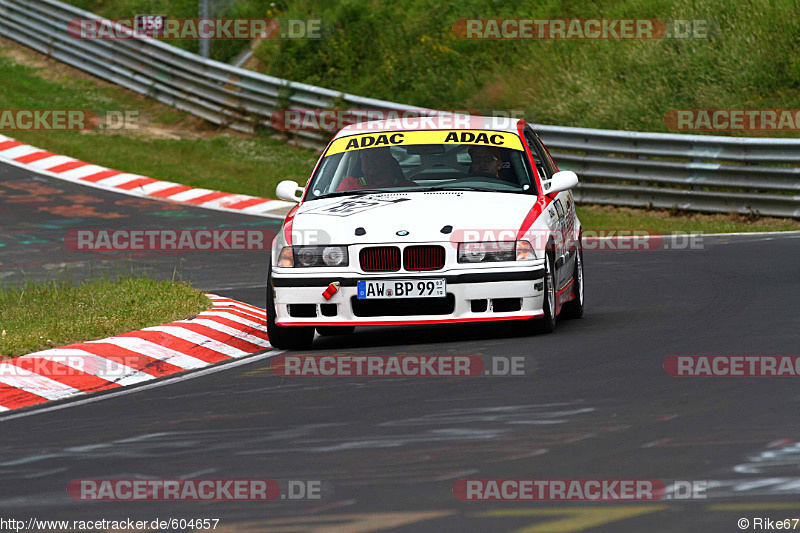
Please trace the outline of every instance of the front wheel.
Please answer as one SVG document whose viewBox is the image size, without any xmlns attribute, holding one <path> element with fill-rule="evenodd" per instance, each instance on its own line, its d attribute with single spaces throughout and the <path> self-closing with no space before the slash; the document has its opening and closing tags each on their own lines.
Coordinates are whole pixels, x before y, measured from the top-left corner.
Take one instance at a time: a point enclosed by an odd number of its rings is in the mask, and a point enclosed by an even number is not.
<svg viewBox="0 0 800 533">
<path fill-rule="evenodd" d="M 553 262 L 553 254 L 549 252 L 546 256 L 545 266 L 544 287 L 544 302 L 543 306 L 544 316 L 536 321 L 536 328 L 539 333 L 550 333 L 554 331 L 556 327 L 556 301 L 555 278 L 555 272 Z"/>
<path fill-rule="evenodd" d="M 268 340 L 274 348 L 283 349 L 308 349 L 312 344 L 314 336 L 314 327 L 298 326 L 300 327 L 282 327 L 275 324 L 276 314 L 274 299 L 274 291 L 271 280 L 271 267 L 270 269 L 267 281 L 266 305 L 267 327 Z"/>
<path fill-rule="evenodd" d="M 584 313 L 584 279 L 582 251 L 578 250 L 576 253 L 575 265 L 573 273 L 573 299 L 563 307 L 562 314 L 567 317 L 577 319 L 582 317 Z"/>
</svg>

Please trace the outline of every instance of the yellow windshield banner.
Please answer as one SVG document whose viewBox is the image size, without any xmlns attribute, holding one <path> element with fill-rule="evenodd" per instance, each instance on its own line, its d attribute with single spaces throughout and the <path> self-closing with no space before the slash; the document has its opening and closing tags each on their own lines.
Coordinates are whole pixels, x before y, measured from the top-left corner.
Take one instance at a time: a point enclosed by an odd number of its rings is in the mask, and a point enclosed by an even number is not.
<svg viewBox="0 0 800 533">
<path fill-rule="evenodd" d="M 354 135 L 340 138 L 335 140 L 327 151 L 326 156 L 334 155 L 343 152 L 371 148 L 405 145 L 450 144 L 459 144 L 480 145 L 511 149 L 520 151 L 524 150 L 519 136 L 514 133 L 486 130 L 417 130 L 413 131 L 386 132 Z"/>
</svg>

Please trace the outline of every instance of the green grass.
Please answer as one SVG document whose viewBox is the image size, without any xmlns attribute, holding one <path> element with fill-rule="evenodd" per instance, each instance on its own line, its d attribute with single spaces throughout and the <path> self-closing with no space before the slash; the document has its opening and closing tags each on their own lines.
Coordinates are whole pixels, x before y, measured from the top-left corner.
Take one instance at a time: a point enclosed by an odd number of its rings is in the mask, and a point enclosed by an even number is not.
<svg viewBox="0 0 800 533">
<path fill-rule="evenodd" d="M 211 307 L 211 301 L 200 291 L 183 282 L 161 281 L 139 277 L 128 277 L 115 280 L 107 279 L 93 279 L 75 283 L 68 281 L 29 282 L 0 289 L 0 358 L 18 356 L 37 351 L 101 338 L 187 318 Z"/>
<path fill-rule="evenodd" d="M 295 0 L 285 13 L 289 17 L 318 16 L 331 22 L 334 29 L 328 38 L 320 41 L 268 41 L 256 53 L 269 74 L 372 97 L 436 108 L 523 109 L 529 121 L 558 125 L 646 131 L 668 131 L 663 117 L 669 109 L 720 108 L 748 109 L 795 108 L 800 107 L 800 14 L 795 0 L 622 0 L 611 3 L 591 0 L 526 2 L 513 0 L 440 2 L 433 0 L 411 0 L 401 3 L 385 3 L 372 0 L 350 0 L 326 3 L 309 0 Z M 457 19 L 483 17 L 713 19 L 719 30 L 712 39 L 630 41 L 498 41 L 457 39 L 451 29 Z"/>
<path fill-rule="evenodd" d="M 214 16 L 248 17 L 315 18 L 323 20 L 323 40 L 267 40 L 255 51 L 262 71 L 275 76 L 380 99 L 443 109 L 526 110 L 525 119 L 537 123 L 644 131 L 668 131 L 663 116 L 671 109 L 800 109 L 800 11 L 795 0 L 621 0 L 611 3 L 592 0 L 521 2 L 514 0 L 481 0 L 381 2 L 377 0 L 341 0 L 329 3 L 312 0 L 240 0 L 220 5 Z M 469 40 L 457 38 L 452 25 L 461 18 L 603 18 L 700 19 L 713 21 L 715 30 L 709 39 L 606 40 Z M 175 18 L 197 16 L 197 2 L 186 0 L 70 0 L 74 5 L 111 17 L 130 17 L 138 13 L 163 13 Z M 248 43 L 241 41 L 213 41 L 212 56 L 226 62 Z M 179 41 L 173 44 L 196 51 L 197 42 Z M 782 132 L 777 136 L 796 136 L 798 132 Z"/>
<path fill-rule="evenodd" d="M 281 141 L 264 136 L 245 137 L 215 130 L 209 126 L 202 126 L 198 138 L 182 139 L 160 139 L 129 132 L 123 134 L 59 131 L 10 131 L 4 133 L 19 140 L 48 150 L 119 170 L 198 187 L 250 194 L 255 196 L 274 197 L 276 184 L 286 178 L 305 183 L 318 157 L 314 151 L 287 145 Z M 80 78 L 64 76 L 54 81 L 40 77 L 40 69 L 25 66 L 0 56 L 0 109 L 90 109 L 99 114 L 108 111 L 139 111 L 141 116 L 140 126 L 180 130 L 183 124 L 192 124 L 195 119 L 181 112 L 153 102 L 130 91 Z"/>
</svg>

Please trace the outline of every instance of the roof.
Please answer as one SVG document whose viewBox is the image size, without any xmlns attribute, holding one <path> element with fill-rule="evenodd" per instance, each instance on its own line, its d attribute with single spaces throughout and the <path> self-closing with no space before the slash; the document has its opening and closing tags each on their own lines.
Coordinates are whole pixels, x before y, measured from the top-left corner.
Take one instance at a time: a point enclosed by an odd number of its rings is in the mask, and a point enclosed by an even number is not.
<svg viewBox="0 0 800 533">
<path fill-rule="evenodd" d="M 467 115 L 445 114 L 437 116 L 407 116 L 401 111 L 396 112 L 386 111 L 387 118 L 383 120 L 376 120 L 354 124 L 344 127 L 335 135 L 334 139 L 357 134 L 389 132 L 416 130 L 487 130 L 517 133 L 519 122 L 525 122 L 518 118 L 498 117 L 488 117 Z"/>
</svg>

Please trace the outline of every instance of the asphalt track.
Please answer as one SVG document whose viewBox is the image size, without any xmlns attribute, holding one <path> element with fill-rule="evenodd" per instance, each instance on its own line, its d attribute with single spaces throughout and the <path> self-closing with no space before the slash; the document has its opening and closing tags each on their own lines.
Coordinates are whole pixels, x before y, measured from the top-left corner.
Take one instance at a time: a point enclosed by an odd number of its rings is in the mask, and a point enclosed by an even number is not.
<svg viewBox="0 0 800 533">
<path fill-rule="evenodd" d="M 88 519 L 220 518 L 218 531 L 596 531 L 607 532 L 738 531 L 738 518 L 796 518 L 800 509 L 800 427 L 796 378 L 672 378 L 661 367 L 669 355 L 799 355 L 800 239 L 796 236 L 705 239 L 700 250 L 586 252 L 587 312 L 582 320 L 561 321 L 555 334 L 530 337 L 513 324 L 410 328 L 364 328 L 351 337 L 317 339 L 316 354 L 445 354 L 525 357 L 525 376 L 458 378 L 279 378 L 270 372 L 268 358 L 162 386 L 0 421 L 0 518 Z M 61 239 L 67 228 L 276 227 L 273 221 L 120 196 L 32 174 L 0 164 L 0 273 L 4 281 L 65 275 L 83 277 L 126 264 L 170 277 L 176 268 L 196 286 L 262 306 L 264 302 L 264 256 L 259 252 L 194 252 L 169 256 L 124 257 L 66 250 Z M 66 486 L 72 479 L 231 479 L 322 480 L 328 492 L 322 501 L 224 502 L 76 502 L 67 497 Z M 462 502 L 452 495 L 456 479 L 652 479 L 714 482 L 705 499 L 642 502 Z"/>
</svg>

